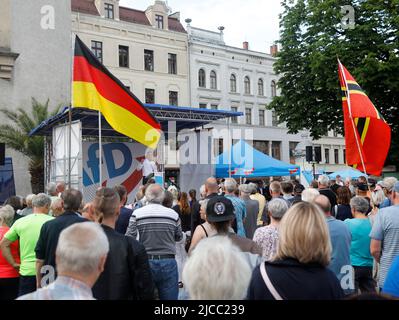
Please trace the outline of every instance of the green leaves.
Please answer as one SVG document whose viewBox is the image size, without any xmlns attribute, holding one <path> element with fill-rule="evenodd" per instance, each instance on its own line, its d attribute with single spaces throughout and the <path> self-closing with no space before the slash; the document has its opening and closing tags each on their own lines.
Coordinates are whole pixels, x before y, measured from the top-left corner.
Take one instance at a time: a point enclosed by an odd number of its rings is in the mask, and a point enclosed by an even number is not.
<svg viewBox="0 0 399 320">
<path fill-rule="evenodd" d="M 343 120 L 340 89 L 337 70 L 337 56 L 353 75 L 391 126 L 393 132 L 392 137 L 397 140 L 391 145 L 398 145 L 399 135 L 399 0 L 359 0 L 350 2 L 355 10 L 355 29 L 343 29 L 341 25 L 341 7 L 349 2 L 341 0 L 300 0 L 296 1 L 282 0 L 283 11 L 280 22 L 281 29 L 280 42 L 282 48 L 277 57 L 275 72 L 281 75 L 278 85 L 281 95 L 273 100 L 269 107 L 275 109 L 281 121 L 286 122 L 289 130 L 294 133 L 302 129 L 308 129 L 314 139 L 318 139 L 331 129 L 343 132 Z M 399 151 L 393 148 L 390 153 L 391 160 L 398 158 Z"/>
</svg>

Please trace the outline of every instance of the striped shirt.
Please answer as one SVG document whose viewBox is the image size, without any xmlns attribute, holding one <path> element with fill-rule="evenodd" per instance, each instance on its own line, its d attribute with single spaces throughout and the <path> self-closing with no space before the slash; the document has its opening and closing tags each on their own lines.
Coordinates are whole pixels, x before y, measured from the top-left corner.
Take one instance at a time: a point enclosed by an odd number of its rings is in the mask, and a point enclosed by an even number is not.
<svg viewBox="0 0 399 320">
<path fill-rule="evenodd" d="M 91 288 L 84 283 L 78 280 L 69 277 L 63 276 L 58 276 L 56 280 L 51 284 L 32 293 L 21 296 L 16 300 L 95 300 L 92 294 Z"/>
<path fill-rule="evenodd" d="M 246 206 L 245 202 L 241 199 L 235 196 L 227 195 L 224 196 L 229 199 L 232 203 L 235 211 L 234 212 L 236 217 L 237 229 L 237 235 L 243 237 L 247 236 L 246 235 L 243 222 L 246 216 Z"/>
<path fill-rule="evenodd" d="M 380 270 L 379 285 L 382 289 L 385 279 L 389 269 L 395 257 L 399 255 L 399 205 L 392 206 L 388 207 L 379 210 L 376 216 L 370 236 L 373 239 L 381 241 L 382 245 L 382 250 L 380 262 Z"/>
<path fill-rule="evenodd" d="M 163 255 L 176 254 L 176 242 L 181 240 L 183 236 L 179 216 L 173 209 L 165 207 L 159 204 L 149 204 L 134 211 L 130 219 L 128 229 L 127 227 L 126 235 L 136 238 L 138 233 L 139 240 L 145 247 L 147 254 L 152 255 Z"/>
</svg>

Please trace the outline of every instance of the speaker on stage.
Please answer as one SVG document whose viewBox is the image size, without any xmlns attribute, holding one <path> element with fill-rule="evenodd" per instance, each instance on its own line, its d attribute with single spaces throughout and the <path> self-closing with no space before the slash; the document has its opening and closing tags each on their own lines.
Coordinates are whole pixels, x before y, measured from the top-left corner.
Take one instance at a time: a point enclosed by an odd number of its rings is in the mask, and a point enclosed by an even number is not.
<svg viewBox="0 0 399 320">
<path fill-rule="evenodd" d="M 315 147 L 314 146 L 315 156 L 315 162 L 320 162 L 322 161 L 321 156 L 321 147 L 319 146 Z"/>
<path fill-rule="evenodd" d="M 313 162 L 313 147 L 311 146 L 306 146 L 306 161 L 309 162 Z"/>
<path fill-rule="evenodd" d="M 4 165 L 5 163 L 5 145 L 4 143 L 0 143 L 0 165 Z"/>
</svg>

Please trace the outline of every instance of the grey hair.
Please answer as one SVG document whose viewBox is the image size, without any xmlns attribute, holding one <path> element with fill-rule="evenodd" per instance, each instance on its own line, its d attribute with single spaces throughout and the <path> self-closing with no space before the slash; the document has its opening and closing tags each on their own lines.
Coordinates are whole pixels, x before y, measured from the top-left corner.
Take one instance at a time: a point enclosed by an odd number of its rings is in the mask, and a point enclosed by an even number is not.
<svg viewBox="0 0 399 320">
<path fill-rule="evenodd" d="M 51 195 L 55 195 L 56 193 L 56 187 L 57 187 L 56 183 L 50 182 L 49 184 L 48 182 L 47 189 L 47 193 Z"/>
<path fill-rule="evenodd" d="M 100 259 L 106 256 L 109 250 L 109 242 L 101 226 L 93 222 L 83 222 L 74 224 L 63 230 L 59 237 L 56 253 L 57 269 L 58 273 L 70 272 L 86 276 L 98 270 Z"/>
<path fill-rule="evenodd" d="M 2 223 L 4 223 L 9 226 L 11 226 L 12 223 L 15 215 L 15 212 L 12 206 L 8 205 L 6 205 L 0 208 L 0 227 Z"/>
<path fill-rule="evenodd" d="M 383 190 L 373 190 L 375 191 L 371 193 L 371 201 L 375 206 L 379 206 L 384 200 L 386 198 L 384 193 Z"/>
<path fill-rule="evenodd" d="M 330 178 L 329 180 L 329 177 L 326 175 L 320 175 L 318 178 L 319 185 L 320 184 L 324 186 L 328 186 Z"/>
<path fill-rule="evenodd" d="M 307 188 L 302 192 L 301 197 L 302 201 L 309 202 L 313 202 L 316 197 L 320 194 L 318 190 L 313 188 Z"/>
<path fill-rule="evenodd" d="M 239 191 L 241 191 L 243 193 L 247 194 L 251 194 L 251 189 L 249 185 L 247 184 L 241 184 L 239 187 Z"/>
<path fill-rule="evenodd" d="M 45 207 L 50 208 L 51 203 L 51 199 L 48 195 L 43 193 L 39 193 L 33 198 L 32 202 L 32 206 L 35 207 L 42 208 L 40 207 Z"/>
<path fill-rule="evenodd" d="M 227 192 L 231 193 L 235 191 L 237 188 L 237 183 L 235 179 L 231 178 L 226 178 L 224 182 L 224 186 Z"/>
<path fill-rule="evenodd" d="M 250 188 L 251 194 L 256 194 L 258 189 L 257 185 L 255 183 L 251 182 L 250 184 L 249 182 L 249 186 Z"/>
<path fill-rule="evenodd" d="M 206 213 L 206 210 L 209 199 L 205 199 L 200 201 L 199 200 L 200 206 Z"/>
<path fill-rule="evenodd" d="M 363 197 L 355 196 L 357 197 L 353 197 L 350 201 L 350 207 L 356 211 L 361 213 L 366 214 L 369 209 L 369 204 L 367 200 Z"/>
<path fill-rule="evenodd" d="M 26 199 L 27 208 L 28 207 L 32 208 L 30 207 L 32 207 L 32 202 L 33 198 L 37 195 L 33 194 L 28 194 L 30 195 L 27 195 L 25 199 Z"/>
<path fill-rule="evenodd" d="M 148 203 L 162 204 L 165 194 L 164 196 L 164 191 L 162 187 L 158 184 L 152 184 L 147 187 L 145 194 L 146 199 Z"/>
<path fill-rule="evenodd" d="M 398 182 L 398 180 L 394 177 L 387 177 L 383 179 L 383 186 L 389 191 L 391 191 L 393 188 L 396 182 Z"/>
<path fill-rule="evenodd" d="M 202 186 L 201 184 L 200 191 L 200 195 L 203 194 L 205 194 L 206 190 L 205 192 L 205 184 L 203 184 Z"/>
<path fill-rule="evenodd" d="M 190 298 L 194 300 L 240 300 L 245 298 L 251 277 L 252 271 L 243 253 L 227 236 L 214 236 L 201 240 L 196 246 L 184 267 L 182 275 L 183 281 L 188 291 Z"/>
<path fill-rule="evenodd" d="M 268 210 L 273 218 L 277 220 L 281 220 L 284 215 L 288 209 L 288 205 L 286 201 L 283 199 L 277 198 L 273 198 L 268 204 Z"/>
</svg>

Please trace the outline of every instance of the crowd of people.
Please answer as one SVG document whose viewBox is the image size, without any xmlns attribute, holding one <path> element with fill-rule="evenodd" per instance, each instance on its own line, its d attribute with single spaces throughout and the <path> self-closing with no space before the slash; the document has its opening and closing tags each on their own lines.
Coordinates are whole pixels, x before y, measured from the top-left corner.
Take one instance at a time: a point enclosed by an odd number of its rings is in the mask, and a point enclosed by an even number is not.
<svg viewBox="0 0 399 320">
<path fill-rule="evenodd" d="M 0 208 L 0 300 L 89 299 L 110 300 L 244 299 L 259 300 L 322 299 L 326 300 L 357 299 L 363 295 L 387 299 L 399 298 L 399 182 L 392 176 L 371 184 L 364 176 L 356 180 L 337 178 L 333 180 L 321 175 L 306 188 L 295 180 L 240 183 L 231 178 L 220 180 L 210 176 L 201 187 L 199 196 L 195 190 L 181 191 L 174 185 L 166 190 L 151 179 L 141 186 L 133 203 L 128 203 L 127 191 L 123 185 L 99 188 L 91 202 L 84 203 L 82 193 L 78 190 L 66 188 L 65 183 L 49 183 L 46 193 L 28 195 L 23 199 L 16 196 L 9 198 Z"/>
</svg>

